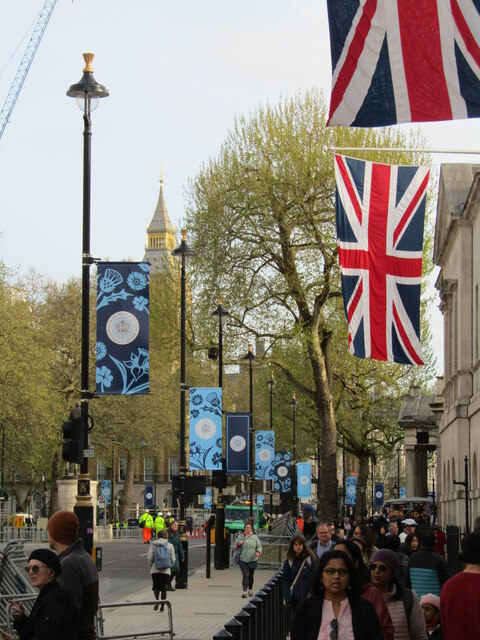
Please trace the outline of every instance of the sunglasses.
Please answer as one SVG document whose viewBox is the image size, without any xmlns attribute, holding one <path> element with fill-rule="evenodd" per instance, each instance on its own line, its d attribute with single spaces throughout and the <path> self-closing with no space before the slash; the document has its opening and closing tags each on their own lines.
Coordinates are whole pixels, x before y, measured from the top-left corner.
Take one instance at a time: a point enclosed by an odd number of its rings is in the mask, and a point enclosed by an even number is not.
<svg viewBox="0 0 480 640">
<path fill-rule="evenodd" d="M 384 565 L 375 563 L 370 563 L 368 566 L 371 571 L 374 571 L 378 569 L 381 573 L 385 573 L 387 570 L 389 568 Z"/>
<path fill-rule="evenodd" d="M 26 567 L 25 566 L 25 571 L 28 575 L 30 573 L 37 574 L 41 568 L 47 566 L 45 565 L 30 565 Z"/>
<path fill-rule="evenodd" d="M 336 618 L 334 618 L 330 623 L 331 630 L 330 635 L 330 640 L 337 640 L 338 638 L 338 622 Z"/>
<path fill-rule="evenodd" d="M 345 576 L 349 573 L 347 569 L 343 568 L 327 568 L 322 571 L 325 573 L 329 576 L 333 576 L 333 575 L 337 574 L 340 576 Z"/>
</svg>

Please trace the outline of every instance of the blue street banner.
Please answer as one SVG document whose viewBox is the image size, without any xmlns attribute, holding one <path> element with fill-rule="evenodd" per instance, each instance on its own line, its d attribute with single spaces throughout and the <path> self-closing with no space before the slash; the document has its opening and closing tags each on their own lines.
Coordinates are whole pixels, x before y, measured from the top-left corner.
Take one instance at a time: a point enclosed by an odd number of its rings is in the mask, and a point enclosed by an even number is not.
<svg viewBox="0 0 480 640">
<path fill-rule="evenodd" d="M 212 504 L 212 490 L 211 488 L 207 488 L 205 489 L 204 502 L 204 509 L 207 510 L 211 510 Z"/>
<path fill-rule="evenodd" d="M 287 451 L 277 451 L 274 460 L 274 491 L 285 492 L 291 491 L 291 479 L 290 475 L 291 459 L 291 453 Z"/>
<path fill-rule="evenodd" d="M 102 480 L 101 483 L 101 494 L 105 499 L 105 503 L 108 505 L 112 504 L 111 503 L 111 480 Z"/>
<path fill-rule="evenodd" d="M 246 413 L 228 413 L 226 416 L 226 470 L 228 474 L 248 474 L 250 471 L 250 414 Z"/>
<path fill-rule="evenodd" d="M 402 499 L 406 498 L 406 487 L 400 487 L 400 499 Z"/>
<path fill-rule="evenodd" d="M 272 430 L 259 430 L 255 432 L 255 480 L 272 480 L 274 468 L 273 464 L 275 453 L 275 432 Z"/>
<path fill-rule="evenodd" d="M 97 306 L 96 377 L 96 393 L 100 395 L 128 395 L 149 393 L 149 263 L 113 262 L 97 263 Z"/>
<path fill-rule="evenodd" d="M 191 388 L 189 398 L 190 427 L 189 434 L 189 469 L 194 470 L 216 470 L 221 469 L 222 463 L 222 388 Z"/>
<path fill-rule="evenodd" d="M 297 498 L 311 498 L 311 463 L 297 463 Z"/>
<path fill-rule="evenodd" d="M 154 490 L 153 485 L 149 484 L 146 484 L 145 486 L 144 501 L 144 505 L 146 508 L 150 508 L 154 506 Z"/>
<path fill-rule="evenodd" d="M 264 496 L 263 494 L 259 494 L 258 496 L 257 494 L 257 505 L 259 506 L 263 506 L 264 504 Z"/>
<path fill-rule="evenodd" d="M 346 478 L 346 496 L 345 501 L 346 505 L 356 505 L 357 481 L 357 475 L 351 475 Z"/>
<path fill-rule="evenodd" d="M 374 490 L 374 502 L 375 508 L 380 508 L 383 506 L 384 502 L 384 483 L 376 482 L 375 481 Z"/>
</svg>

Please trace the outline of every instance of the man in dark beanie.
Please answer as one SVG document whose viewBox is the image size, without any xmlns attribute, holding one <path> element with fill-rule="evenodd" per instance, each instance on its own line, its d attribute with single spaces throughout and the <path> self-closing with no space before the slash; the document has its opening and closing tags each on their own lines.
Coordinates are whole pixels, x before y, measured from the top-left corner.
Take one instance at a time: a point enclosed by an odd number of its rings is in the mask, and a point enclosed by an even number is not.
<svg viewBox="0 0 480 640">
<path fill-rule="evenodd" d="M 11 605 L 10 613 L 14 620 L 14 628 L 18 633 L 21 640 L 62 640 L 66 637 L 70 640 L 77 638 L 78 612 L 74 605 L 72 596 L 59 585 L 57 578 L 62 572 L 60 561 L 57 555 L 48 549 L 41 548 L 32 552 L 29 557 L 29 564 L 26 568 L 32 585 L 40 590 L 31 612 L 28 616 L 24 612 L 22 602 L 10 601 Z M 13 636 L 2 631 L 1 635 L 4 640 L 13 640 Z"/>
<path fill-rule="evenodd" d="M 98 594 L 99 588 L 98 573 L 95 565 L 90 555 L 85 551 L 82 540 L 78 538 L 79 524 L 78 517 L 71 511 L 59 511 L 50 518 L 47 525 L 50 547 L 58 553 L 62 569 L 62 574 L 59 581 L 61 586 L 72 595 L 74 602 L 80 613 L 78 640 L 96 640 L 94 619 L 98 606 Z"/>
</svg>

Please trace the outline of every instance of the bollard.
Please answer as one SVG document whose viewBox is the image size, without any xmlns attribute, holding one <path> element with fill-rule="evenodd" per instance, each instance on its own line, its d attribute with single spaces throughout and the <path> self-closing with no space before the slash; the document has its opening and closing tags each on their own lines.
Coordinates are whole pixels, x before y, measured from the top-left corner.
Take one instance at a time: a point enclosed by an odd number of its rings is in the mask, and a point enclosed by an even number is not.
<svg viewBox="0 0 480 640">
<path fill-rule="evenodd" d="M 232 636 L 229 632 L 224 629 L 223 629 L 213 636 L 213 640 L 217 640 L 229 638 L 232 638 Z"/>
<path fill-rule="evenodd" d="M 249 614 L 242 610 L 233 617 L 242 625 L 242 640 L 249 640 L 250 634 L 250 628 L 251 618 Z"/>
<path fill-rule="evenodd" d="M 235 640 L 243 640 L 243 635 L 242 624 L 234 618 L 228 622 L 224 626 L 225 630 L 231 634 L 231 637 Z"/>
<path fill-rule="evenodd" d="M 255 606 L 257 610 L 256 615 L 256 640 L 265 640 L 264 635 L 264 603 L 261 598 L 260 598 L 255 595 L 250 599 L 250 603 L 251 603 Z"/>
<path fill-rule="evenodd" d="M 248 613 L 250 617 L 249 634 L 248 640 L 257 640 L 257 608 L 253 603 L 249 602 L 243 608 L 244 611 Z"/>
</svg>

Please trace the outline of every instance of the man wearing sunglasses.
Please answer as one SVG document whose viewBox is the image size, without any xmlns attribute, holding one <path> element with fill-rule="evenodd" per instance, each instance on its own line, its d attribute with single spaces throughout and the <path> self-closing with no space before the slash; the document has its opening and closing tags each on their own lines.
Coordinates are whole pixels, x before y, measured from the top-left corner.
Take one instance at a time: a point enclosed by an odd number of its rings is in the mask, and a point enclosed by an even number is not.
<svg viewBox="0 0 480 640">
<path fill-rule="evenodd" d="M 78 613 L 74 606 L 72 597 L 68 592 L 61 588 L 57 580 L 62 571 L 58 557 L 54 552 L 47 549 L 37 549 L 30 554 L 29 563 L 26 568 L 31 584 L 40 590 L 38 597 L 29 616 L 24 613 L 22 602 L 9 601 L 11 605 L 10 614 L 14 619 L 14 627 L 18 633 L 21 640 L 58 640 L 66 638 L 73 640 L 77 639 L 77 619 Z M 14 636 L 0 630 L 1 637 L 5 640 L 13 640 Z"/>
</svg>

